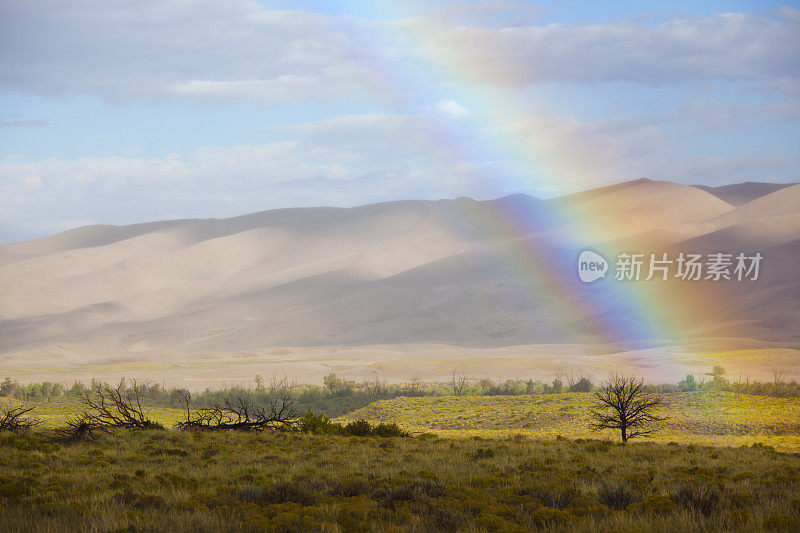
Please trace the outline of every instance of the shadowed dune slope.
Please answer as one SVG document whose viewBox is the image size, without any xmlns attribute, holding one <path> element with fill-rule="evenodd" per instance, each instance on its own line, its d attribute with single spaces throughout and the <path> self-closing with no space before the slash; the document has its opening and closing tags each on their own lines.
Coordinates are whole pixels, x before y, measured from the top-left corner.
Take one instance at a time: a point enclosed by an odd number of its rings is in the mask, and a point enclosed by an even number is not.
<svg viewBox="0 0 800 533">
<path fill-rule="evenodd" d="M 700 188 L 665 182 L 639 180 L 545 201 L 521 194 L 483 202 L 469 199 L 389 202 L 346 209 L 325 207 L 271 210 L 229 219 L 179 220 L 123 226 L 91 226 L 32 241 L 0 245 L 0 351 L 17 352 L 70 342 L 89 350 L 227 352 L 283 346 L 306 346 L 435 343 L 466 347 L 491 347 L 546 343 L 595 343 L 629 340 L 678 340 L 689 337 L 728 337 L 787 343 L 800 341 L 800 283 L 797 266 L 800 259 L 800 185 L 778 189 L 737 207 Z M 657 252 L 702 251 L 763 252 L 763 275 L 757 282 L 642 282 L 642 290 L 676 315 L 669 323 L 638 327 L 650 317 L 632 314 L 625 292 L 580 285 L 575 274 L 575 257 L 586 246 L 611 254 L 626 250 Z"/>
</svg>

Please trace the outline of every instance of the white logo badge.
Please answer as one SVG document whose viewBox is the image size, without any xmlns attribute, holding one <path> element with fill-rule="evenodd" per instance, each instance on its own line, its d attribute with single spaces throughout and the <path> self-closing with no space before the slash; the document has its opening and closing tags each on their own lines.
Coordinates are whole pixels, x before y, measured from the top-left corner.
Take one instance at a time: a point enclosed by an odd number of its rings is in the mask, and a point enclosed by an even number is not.
<svg viewBox="0 0 800 533">
<path fill-rule="evenodd" d="M 578 274 L 581 281 L 585 283 L 589 283 L 604 277 L 608 269 L 608 262 L 600 255 L 590 250 L 583 250 L 578 259 Z"/>
</svg>

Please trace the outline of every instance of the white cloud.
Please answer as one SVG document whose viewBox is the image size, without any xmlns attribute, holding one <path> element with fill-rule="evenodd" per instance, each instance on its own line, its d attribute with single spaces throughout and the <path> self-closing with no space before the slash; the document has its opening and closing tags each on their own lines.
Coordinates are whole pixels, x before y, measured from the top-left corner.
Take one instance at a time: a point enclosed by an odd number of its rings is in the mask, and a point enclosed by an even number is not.
<svg viewBox="0 0 800 533">
<path fill-rule="evenodd" d="M 229 216 L 267 208 L 315 204 L 346 205 L 402 198 L 431 198 L 518 190 L 562 191 L 629 178 L 646 177 L 710 183 L 720 179 L 797 179 L 798 158 L 791 154 L 793 140 L 757 140 L 750 151 L 745 142 L 725 149 L 701 148 L 688 155 L 683 137 L 714 134 L 798 119 L 800 87 L 799 11 L 787 7 L 771 15 L 731 14 L 684 18 L 656 25 L 627 21 L 598 24 L 556 24 L 535 26 L 537 11 L 512 0 L 497 2 L 451 2 L 420 17 L 388 21 L 296 11 L 273 11 L 253 1 L 169 0 L 165 1 L 81 0 L 67 3 L 38 0 L 0 1 L 0 90 L 49 96 L 91 95 L 114 101 L 187 101 L 265 105 L 311 101 L 402 102 L 400 114 L 382 113 L 336 116 L 303 124 L 268 128 L 273 142 L 191 148 L 158 157 L 145 157 L 134 147 L 109 157 L 0 158 L 1 238 L 26 237 L 84 219 L 116 223 L 175 216 Z M 596 83 L 627 82 L 644 85 L 681 84 L 684 103 L 671 111 L 650 112 L 651 94 L 626 109 L 645 117 L 587 121 L 538 109 L 531 114 L 520 87 L 553 82 L 578 84 L 591 101 Z M 519 96 L 520 106 L 460 96 L 493 93 Z M 716 99 L 718 88 L 701 95 L 701 88 L 737 85 L 735 99 Z M 33 126 L 42 122 L 9 115 L 0 126 Z M 784 94 L 782 101 L 744 94 L 741 84 L 753 91 Z M 487 119 L 486 109 L 499 110 L 500 118 Z M 503 88 L 485 93 L 483 84 Z M 470 109 L 448 96 L 455 93 Z"/>
<path fill-rule="evenodd" d="M 701 124 L 714 124 L 714 120 L 729 121 L 728 108 L 720 115 L 718 108 L 709 109 L 689 106 L 666 114 L 642 118 L 591 122 L 582 122 L 570 117 L 552 117 L 541 111 L 538 115 L 520 118 L 508 124 L 505 134 L 508 143 L 513 144 L 537 162 L 544 187 L 538 190 L 554 189 L 560 193 L 572 192 L 604 184 L 642 177 L 686 183 L 715 185 L 747 180 L 764 181 L 797 181 L 800 157 L 779 146 L 767 151 L 755 149 L 732 153 L 725 149 L 710 149 L 699 155 L 691 153 L 692 136 L 684 137 L 670 130 L 693 113 L 705 116 L 693 117 Z"/>
<path fill-rule="evenodd" d="M 406 116 L 381 114 L 339 116 L 304 124 L 274 128 L 273 133 L 286 137 L 282 141 L 225 147 L 200 147 L 184 154 L 171 153 L 160 157 L 83 157 L 72 159 L 45 158 L 37 161 L 13 156 L 0 160 L 0 190 L 6 210 L 0 213 L 1 239 L 29 237 L 41 229 L 61 227 L 62 221 L 88 218 L 110 224 L 157 219 L 164 213 L 187 216 L 230 216 L 271 208 L 310 205 L 351 205 L 402 198 L 435 198 L 523 191 L 563 193 L 625 179 L 643 177 L 715 184 L 721 179 L 786 179 L 798 168 L 798 158 L 778 153 L 747 155 L 710 154 L 680 158 L 673 157 L 678 141 L 665 130 L 673 115 L 586 123 L 571 117 L 554 117 L 541 110 L 527 117 L 517 117 L 487 132 L 497 144 L 525 157 L 499 162 L 467 135 L 459 137 L 463 124 L 449 127 L 451 120 L 431 115 Z M 506 174 L 509 163 L 516 166 L 511 175 Z"/>
<path fill-rule="evenodd" d="M 463 0 L 448 2 L 442 5 L 428 8 L 431 18 L 444 21 L 451 24 L 477 26 L 515 27 L 532 25 L 540 18 L 541 10 L 539 6 L 530 2 L 521 0 Z"/>
<path fill-rule="evenodd" d="M 457 118 L 469 115 L 469 111 L 454 100 L 450 99 L 444 99 L 436 103 L 435 109 L 440 113 L 451 118 Z"/>
<path fill-rule="evenodd" d="M 287 140 L 259 144 L 224 147 L 199 147 L 186 154 L 168 154 L 162 157 L 90 157 L 31 160 L 15 156 L 0 160 L 0 193 L 4 198 L 4 211 L 0 213 L 0 240 L 31 237 L 43 230 L 60 227 L 61 221 L 88 218 L 106 223 L 125 223 L 158 218 L 164 213 L 225 217 L 271 208 L 305 205 L 350 205 L 408 197 L 410 190 L 417 197 L 437 198 L 457 195 L 474 181 L 475 168 L 443 156 L 431 117 L 372 114 L 335 117 L 311 123 L 275 129 Z"/>
<path fill-rule="evenodd" d="M 712 79 L 748 80 L 764 84 L 796 86 L 800 70 L 800 49 L 796 46 L 800 23 L 795 10 L 785 9 L 772 16 L 739 13 L 680 19 L 656 25 L 625 21 L 596 24 L 530 26 L 534 15 L 520 1 L 453 3 L 437 8 L 431 16 L 393 21 L 381 21 L 298 11 L 274 11 L 248 0 L 219 3 L 208 0 L 148 0 L 132 4 L 118 0 L 63 2 L 20 0 L 0 4 L 3 41 L 0 54 L 4 67 L 0 90 L 47 95 L 100 95 L 111 100 L 180 99 L 260 103 L 318 100 L 356 100 L 392 98 L 391 92 L 415 91 L 413 80 L 396 77 L 418 59 L 434 58 L 454 68 L 426 74 L 450 78 L 458 71 L 455 81 L 516 86 L 557 81 L 586 82 L 627 81 L 650 84 Z M 494 17 L 523 27 L 487 27 L 480 22 Z M 427 73 L 413 72 L 411 78 Z"/>
<path fill-rule="evenodd" d="M 0 53 L 4 67 L 2 89 L 41 94 L 98 94 L 113 100 L 176 98 L 262 102 L 352 98 L 354 92 L 369 90 L 371 72 L 352 23 L 325 15 L 295 11 L 274 11 L 248 0 L 220 3 L 208 0 L 147 0 L 131 4 L 122 0 L 82 1 L 64 3 L 39 0 L 25 0 L 0 4 L 0 18 L 3 22 L 3 44 Z"/>
<path fill-rule="evenodd" d="M 23 181 L 27 186 L 32 187 L 43 187 L 44 185 L 43 180 L 42 182 L 41 176 L 35 175 L 31 175 L 24 178 Z"/>
<path fill-rule="evenodd" d="M 601 24 L 561 24 L 501 29 L 443 26 L 431 20 L 420 19 L 405 22 L 420 37 L 420 55 L 436 54 L 474 82 L 515 86 L 551 82 L 611 82 L 628 81 L 646 84 L 657 84 L 709 79 L 742 80 L 791 79 L 795 85 L 800 74 L 800 50 L 796 45 L 800 22 L 794 17 L 771 17 L 742 13 L 730 13 L 704 17 L 685 18 L 655 25 L 624 21 Z"/>
</svg>

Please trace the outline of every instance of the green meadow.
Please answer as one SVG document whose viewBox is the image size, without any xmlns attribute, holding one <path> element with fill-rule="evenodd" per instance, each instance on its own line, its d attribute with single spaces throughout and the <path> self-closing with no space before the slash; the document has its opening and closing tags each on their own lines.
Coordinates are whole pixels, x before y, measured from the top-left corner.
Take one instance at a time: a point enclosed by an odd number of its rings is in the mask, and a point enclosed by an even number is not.
<svg viewBox="0 0 800 533">
<path fill-rule="evenodd" d="M 762 447 L 714 447 L 652 443 L 616 444 L 606 441 L 576 439 L 534 440 L 519 436 L 504 439 L 415 437 L 407 438 L 348 437 L 279 432 L 255 433 L 214 433 L 157 430 L 120 432 L 66 447 L 50 443 L 35 435 L 0 435 L 0 529 L 11 531 L 479 531 L 629 531 L 796 530 L 800 525 L 800 456 Z"/>
<path fill-rule="evenodd" d="M 379 401 L 344 416 L 344 420 L 364 419 L 373 422 L 395 422 L 413 431 L 434 432 L 441 436 L 457 438 L 475 436 L 490 438 L 503 438 L 519 434 L 533 439 L 575 438 L 619 438 L 611 431 L 596 433 L 589 432 L 589 409 L 594 397 L 589 393 L 561 393 L 548 395 L 432 397 L 401 398 Z M 660 394 L 667 417 L 662 430 L 646 440 L 662 443 L 672 442 L 713 446 L 736 446 L 763 443 L 788 452 L 800 452 L 800 399 L 759 396 L 723 391 L 692 391 Z"/>
<path fill-rule="evenodd" d="M 115 429 L 72 444 L 53 442 L 48 433 L 72 420 L 84 407 L 78 397 L 63 393 L 46 400 L 30 401 L 9 395 L 0 398 L 0 410 L 31 405 L 41 425 L 29 431 L 0 432 L 0 531 L 213 531 L 328 532 L 505 531 L 796 531 L 800 521 L 800 399 L 715 390 L 659 392 L 667 419 L 659 434 L 622 444 L 613 432 L 590 432 L 588 410 L 594 398 L 591 392 L 508 393 L 512 388 L 486 384 L 484 394 L 444 395 L 441 386 L 413 384 L 420 396 L 396 396 L 365 403 L 348 384 L 330 378 L 327 397 L 320 389 L 298 395 L 306 402 L 336 413 L 345 405 L 360 406 L 327 422 L 302 431 L 276 430 L 258 432 L 179 430 L 174 425 L 185 418 L 185 411 L 166 401 L 146 401 L 146 415 L 166 429 L 138 430 Z M 359 420 L 400 425 L 410 436 L 362 436 L 324 429 Z M 41 389 L 17 389 L 18 395 L 31 395 Z"/>
</svg>

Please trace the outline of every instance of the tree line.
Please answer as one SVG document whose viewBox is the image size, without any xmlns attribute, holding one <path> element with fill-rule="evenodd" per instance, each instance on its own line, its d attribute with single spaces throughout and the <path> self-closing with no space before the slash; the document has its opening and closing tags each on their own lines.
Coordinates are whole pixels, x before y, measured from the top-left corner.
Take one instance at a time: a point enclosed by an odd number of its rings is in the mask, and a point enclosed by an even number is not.
<svg viewBox="0 0 800 533">
<path fill-rule="evenodd" d="M 366 404 L 385 397 L 434 395 L 497 394 L 497 385 L 485 379 L 469 385 L 465 375 L 454 371 L 451 384 L 425 384 L 418 381 L 400 385 L 391 385 L 377 381 L 358 384 L 340 378 L 332 373 L 325 376 L 322 387 L 307 386 L 301 387 L 275 375 L 266 382 L 261 376 L 254 377 L 255 388 L 236 387 L 213 391 L 207 390 L 193 397 L 188 390 L 176 388 L 168 389 L 158 384 L 121 380 L 116 387 L 95 380 L 87 387 L 78 382 L 69 388 L 53 383 L 22 385 L 7 378 L 0 385 L 0 396 L 13 396 L 23 400 L 50 399 L 62 396 L 77 396 L 85 407 L 67 426 L 57 430 L 54 439 L 68 441 L 85 437 L 110 428 L 139 429 L 157 429 L 162 427 L 145 414 L 145 406 L 178 404 L 185 412 L 185 419 L 177 424 L 178 429 L 259 431 L 267 429 L 300 430 L 339 434 L 370 434 L 370 425 L 363 421 L 361 430 L 333 423 L 324 412 L 312 410 L 307 404 L 330 398 L 362 400 Z M 658 430 L 666 418 L 660 413 L 663 403 L 658 394 L 700 390 L 761 390 L 766 385 L 756 382 L 729 382 L 722 367 L 716 365 L 708 375 L 713 379 L 697 378 L 690 374 L 677 385 L 646 385 L 643 378 L 613 375 L 595 388 L 590 376 L 567 376 L 568 391 L 594 393 L 595 399 L 590 413 L 593 430 L 613 429 L 619 431 L 623 442 L 635 437 L 649 435 Z M 27 416 L 34 408 L 25 406 L 0 411 L 0 429 L 24 430 L 36 427 L 36 420 Z M 782 373 L 777 373 L 769 391 L 791 392 L 795 382 L 785 382 Z M 534 393 L 539 386 L 541 395 L 563 391 L 563 385 L 559 375 L 549 387 L 534 381 Z M 379 428 L 375 434 L 404 434 L 395 424 L 392 428 Z M 512 381 L 501 386 L 501 390 L 517 391 L 521 383 Z M 305 399 L 305 418 L 298 416 Z M 478 391 L 470 390 L 477 385 Z"/>
<path fill-rule="evenodd" d="M 415 378 L 405 383 L 392 384 L 375 380 L 358 382 L 342 378 L 331 372 L 323 378 L 323 385 L 292 385 L 297 405 L 304 411 L 308 409 L 334 417 L 363 407 L 374 401 L 392 399 L 397 397 L 442 396 L 475 396 L 556 394 L 566 392 L 592 392 L 596 387 L 591 375 L 558 373 L 549 384 L 539 380 L 507 380 L 499 383 L 488 379 L 469 379 L 463 371 L 454 370 L 449 383 L 426 383 Z M 649 392 L 727 391 L 745 394 L 779 397 L 800 397 L 800 385 L 796 380 L 786 381 L 784 371 L 775 370 L 771 381 L 751 381 L 747 379 L 729 379 L 721 366 L 715 366 L 711 372 L 688 375 L 677 384 L 645 385 Z M 102 384 L 96 379 L 87 384 L 78 381 L 68 386 L 55 382 L 32 383 L 25 386 L 7 377 L 0 384 L 0 397 L 12 397 L 20 400 L 36 402 L 64 398 L 82 398 L 88 390 Z M 252 386 L 231 386 L 214 389 L 210 388 L 193 394 L 191 399 L 194 405 L 204 407 L 212 406 L 222 398 L 237 394 L 258 402 L 264 401 L 268 395 L 269 383 L 274 377 L 267 379 L 257 375 Z M 145 402 L 167 407 L 180 408 L 184 405 L 184 389 L 150 382 L 139 384 L 139 396 Z"/>
</svg>

